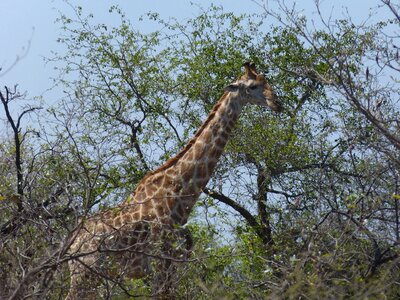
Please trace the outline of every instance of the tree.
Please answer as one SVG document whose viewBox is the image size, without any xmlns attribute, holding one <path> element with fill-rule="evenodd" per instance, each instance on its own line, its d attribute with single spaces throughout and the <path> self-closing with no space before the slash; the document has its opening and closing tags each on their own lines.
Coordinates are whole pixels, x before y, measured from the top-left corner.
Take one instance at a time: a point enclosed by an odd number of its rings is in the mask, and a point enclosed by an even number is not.
<svg viewBox="0 0 400 300">
<path fill-rule="evenodd" d="M 65 34 L 59 39 L 68 50 L 53 58 L 64 76 L 60 82 L 65 92 L 57 107 L 49 108 L 40 122 L 52 122 L 52 127 L 41 126 L 39 140 L 25 138 L 26 147 L 35 146 L 35 151 L 21 152 L 23 175 L 27 183 L 18 194 L 18 166 L 13 169 L 14 187 L 1 194 L 2 228 L 12 228 L 12 232 L 1 231 L 8 252 L 0 257 L 2 264 L 11 264 L 10 271 L 24 265 L 22 274 L 11 271 L 5 275 L 9 294 L 55 297 L 66 293 L 68 273 L 63 263 L 68 260 L 68 236 L 78 223 L 78 217 L 109 207 L 125 198 L 142 176 L 181 148 L 203 119 L 226 85 L 236 78 L 244 61 L 254 61 L 278 91 L 285 108 L 284 116 L 276 116 L 256 108 L 246 108 L 213 179 L 207 188 L 189 225 L 196 241 L 192 256 L 178 271 L 179 297 L 206 299 L 220 295 L 235 298 L 334 298 L 397 297 L 396 283 L 399 279 L 399 132 L 398 36 L 392 34 L 399 24 L 399 6 L 385 0 L 381 9 L 388 9 L 394 18 L 370 25 L 353 23 L 350 18 L 328 22 L 318 1 L 316 7 L 322 26 L 314 29 L 306 18 L 281 1 L 277 12 L 264 7 L 265 16 L 235 15 L 213 5 L 185 22 L 162 19 L 156 12 L 145 16 L 163 29 L 146 34 L 136 31 L 116 6 L 109 11 L 120 16 L 122 25 L 114 28 L 92 23 L 91 16 L 85 17 L 81 9 L 76 7 L 74 17 L 60 16 Z M 104 293 L 115 296 L 149 294 L 144 282 L 131 282 Z M 2 146 L 1 177 L 9 181 L 10 159 L 17 161 L 13 146 Z M 16 204 L 7 195 L 23 195 Z M 264 26 L 272 17 L 276 23 Z"/>
</svg>

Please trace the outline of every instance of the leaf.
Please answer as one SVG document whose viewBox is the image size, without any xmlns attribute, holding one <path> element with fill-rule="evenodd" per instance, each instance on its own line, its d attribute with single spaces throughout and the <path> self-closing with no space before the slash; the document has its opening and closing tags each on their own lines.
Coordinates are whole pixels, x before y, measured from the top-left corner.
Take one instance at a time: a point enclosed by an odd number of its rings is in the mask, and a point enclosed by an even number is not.
<svg viewBox="0 0 400 300">
<path fill-rule="evenodd" d="M 0 196 L 0 201 L 5 200 L 5 197 L 1 195 Z"/>
<path fill-rule="evenodd" d="M 400 200 L 400 195 L 394 194 L 393 193 L 392 197 L 397 200 Z"/>
</svg>

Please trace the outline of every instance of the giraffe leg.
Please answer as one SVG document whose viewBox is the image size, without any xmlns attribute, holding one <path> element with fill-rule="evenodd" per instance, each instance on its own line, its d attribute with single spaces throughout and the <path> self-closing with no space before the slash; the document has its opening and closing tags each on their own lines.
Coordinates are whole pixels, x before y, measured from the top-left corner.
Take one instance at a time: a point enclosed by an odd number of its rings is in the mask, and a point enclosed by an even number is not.
<svg viewBox="0 0 400 300">
<path fill-rule="evenodd" d="M 176 277 L 178 266 L 176 260 L 184 262 L 189 256 L 194 243 L 190 231 L 186 228 L 172 229 L 166 230 L 162 233 L 161 258 L 157 260 L 155 271 L 155 275 L 153 280 L 152 293 L 159 299 L 175 299 L 174 292 L 177 279 Z"/>
<path fill-rule="evenodd" d="M 69 291 L 65 299 L 66 300 L 74 300 L 78 299 L 78 284 L 79 278 L 78 280 L 77 275 L 71 275 L 70 286 Z"/>
<path fill-rule="evenodd" d="M 170 258 L 172 257 L 172 244 L 175 239 L 173 232 L 170 227 L 165 227 L 158 231 L 159 236 L 157 240 L 153 241 L 154 243 L 152 246 L 157 249 L 155 253 L 157 257 L 154 263 L 152 286 L 152 295 L 157 299 L 172 299 L 168 296 L 171 294 L 172 281 L 171 283 L 171 274 L 172 262 Z"/>
<path fill-rule="evenodd" d="M 70 274 L 71 272 L 70 279 L 71 277 L 70 284 L 70 288 L 65 300 L 82 300 L 84 299 L 93 300 L 97 299 L 97 291 L 96 289 L 98 285 L 98 280 L 95 279 L 93 275 L 91 275 L 87 268 L 86 268 L 81 264 L 77 261 L 73 260 L 69 262 Z"/>
<path fill-rule="evenodd" d="M 164 258 L 158 261 L 156 265 L 156 273 L 154 276 L 152 283 L 152 295 L 157 299 L 175 299 L 172 297 L 173 291 L 173 277 L 172 279 L 173 270 L 175 269 L 170 259 Z"/>
</svg>

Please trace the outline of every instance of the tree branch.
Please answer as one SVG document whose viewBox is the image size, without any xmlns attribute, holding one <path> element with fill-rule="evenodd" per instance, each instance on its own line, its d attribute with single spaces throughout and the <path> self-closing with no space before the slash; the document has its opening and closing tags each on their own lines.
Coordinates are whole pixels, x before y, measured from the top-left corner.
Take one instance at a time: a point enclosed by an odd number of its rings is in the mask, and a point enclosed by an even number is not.
<svg viewBox="0 0 400 300">
<path fill-rule="evenodd" d="M 269 238 L 269 234 L 266 232 L 264 227 L 260 225 L 256 218 L 246 209 L 242 206 L 230 198 L 220 193 L 209 189 L 204 187 L 203 192 L 212 198 L 217 200 L 229 206 L 239 213 L 248 223 L 255 231 L 256 233 L 265 245 L 271 246 L 273 240 Z"/>
<path fill-rule="evenodd" d="M 15 160 L 14 162 L 16 167 L 17 175 L 17 190 L 18 198 L 16 202 L 18 207 L 18 210 L 21 211 L 23 210 L 22 202 L 23 190 L 23 174 L 22 169 L 21 146 L 22 143 L 20 139 L 20 124 L 19 119 L 16 125 L 10 113 L 9 107 L 9 103 L 16 98 L 20 97 L 16 90 L 16 85 L 14 91 L 10 91 L 8 87 L 5 87 L 5 95 L 0 91 L 0 99 L 3 105 L 6 114 L 7 120 L 13 130 L 15 147 Z"/>
</svg>

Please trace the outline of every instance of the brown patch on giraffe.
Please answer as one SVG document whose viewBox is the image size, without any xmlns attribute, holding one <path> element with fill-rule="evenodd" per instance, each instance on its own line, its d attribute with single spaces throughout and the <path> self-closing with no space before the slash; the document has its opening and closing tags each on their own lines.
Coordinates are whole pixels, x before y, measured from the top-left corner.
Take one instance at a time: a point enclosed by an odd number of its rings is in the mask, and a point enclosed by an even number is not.
<svg viewBox="0 0 400 300">
<path fill-rule="evenodd" d="M 207 166 L 204 163 L 199 165 L 196 168 L 196 173 L 195 178 L 199 179 L 199 178 L 201 179 L 209 175 L 208 174 Z"/>
<path fill-rule="evenodd" d="M 235 120 L 230 120 L 227 125 L 231 130 L 235 125 Z"/>
<path fill-rule="evenodd" d="M 161 216 L 165 214 L 166 211 L 163 204 L 159 203 L 161 204 L 159 204 L 155 206 L 154 207 L 154 211 L 157 216 Z"/>
<path fill-rule="evenodd" d="M 198 191 L 197 187 L 193 184 L 189 184 L 186 188 L 184 194 L 182 195 L 186 197 L 184 198 L 187 200 L 190 198 L 195 198 L 198 193 Z"/>
<path fill-rule="evenodd" d="M 151 181 L 152 183 L 153 184 L 157 186 L 160 186 L 163 180 L 164 176 L 161 174 L 158 174 L 154 175 Z"/>
<path fill-rule="evenodd" d="M 134 198 L 135 202 L 139 202 L 140 203 L 144 201 L 146 197 L 145 192 L 143 191 L 136 193 L 135 194 Z"/>
<path fill-rule="evenodd" d="M 218 137 L 215 142 L 216 146 L 222 149 L 223 149 L 226 143 L 226 139 L 224 139 L 220 137 Z"/>
<path fill-rule="evenodd" d="M 140 193 L 144 191 L 145 187 L 144 185 L 138 185 L 138 186 L 135 191 L 134 193 Z"/>
<path fill-rule="evenodd" d="M 210 143 L 213 136 L 211 131 L 209 131 L 205 132 L 202 136 L 202 141 L 205 145 L 206 144 Z"/>
<path fill-rule="evenodd" d="M 98 229 L 100 232 L 104 232 L 108 230 L 107 229 L 108 225 L 107 227 L 104 223 L 100 223 L 99 225 L 98 223 Z"/>
<path fill-rule="evenodd" d="M 122 215 L 122 217 L 124 224 L 129 223 L 133 222 L 132 221 L 132 215 L 129 213 L 125 213 L 127 214 Z"/>
<path fill-rule="evenodd" d="M 193 176 L 192 172 L 188 171 L 185 172 L 181 174 L 181 179 L 185 182 L 189 182 L 191 178 L 192 180 Z"/>
<path fill-rule="evenodd" d="M 195 155 L 195 159 L 196 161 L 198 156 L 203 154 L 204 150 L 204 148 L 205 144 L 199 141 L 195 143 L 194 148 Z"/>
<path fill-rule="evenodd" d="M 214 128 L 213 126 L 212 133 L 213 137 L 216 136 L 220 135 L 219 134 L 220 128 L 219 126 L 215 126 Z"/>
<path fill-rule="evenodd" d="M 151 184 L 147 185 L 145 191 L 146 189 L 146 193 L 147 197 L 151 197 L 154 196 L 155 192 L 159 189 L 155 186 L 156 185 Z"/>
<path fill-rule="evenodd" d="M 229 136 L 228 132 L 224 131 L 221 133 L 221 137 L 226 140 L 230 137 Z"/>
<path fill-rule="evenodd" d="M 99 217 L 103 219 L 109 219 L 113 217 L 114 216 L 114 212 L 110 209 L 109 210 L 102 212 L 99 214 Z"/>
<path fill-rule="evenodd" d="M 142 220 L 149 221 L 153 219 L 154 215 L 153 216 L 152 211 L 148 210 L 149 211 L 143 211 L 142 216 Z"/>
<path fill-rule="evenodd" d="M 168 168 L 165 172 L 166 177 L 167 176 L 171 176 L 172 177 L 176 175 L 176 170 L 172 168 Z"/>
<path fill-rule="evenodd" d="M 210 151 L 210 156 L 215 157 L 213 158 L 218 158 L 221 154 L 223 150 L 223 149 L 218 147 L 214 145 Z"/>
<path fill-rule="evenodd" d="M 119 216 L 116 218 L 115 218 L 113 223 L 114 227 L 118 227 L 117 228 L 121 227 L 122 223 L 121 222 L 121 217 Z"/>
<path fill-rule="evenodd" d="M 183 160 L 181 160 L 177 166 L 178 170 L 178 172 L 176 173 L 181 174 L 183 172 L 187 171 L 192 169 L 193 164 L 191 162 Z"/>
<path fill-rule="evenodd" d="M 192 162 L 195 158 L 195 153 L 192 151 L 189 152 L 185 155 L 184 160 Z"/>
<path fill-rule="evenodd" d="M 131 215 L 133 223 L 135 220 L 140 220 L 141 215 L 140 211 L 137 211 L 135 212 Z"/>
<path fill-rule="evenodd" d="M 176 201 L 175 197 L 168 197 L 165 201 L 165 205 L 168 210 L 171 211 L 172 211 L 176 203 Z"/>
<path fill-rule="evenodd" d="M 167 175 L 164 177 L 164 184 L 168 185 L 169 186 L 173 185 L 175 180 L 174 181 L 174 177 Z"/>
</svg>

